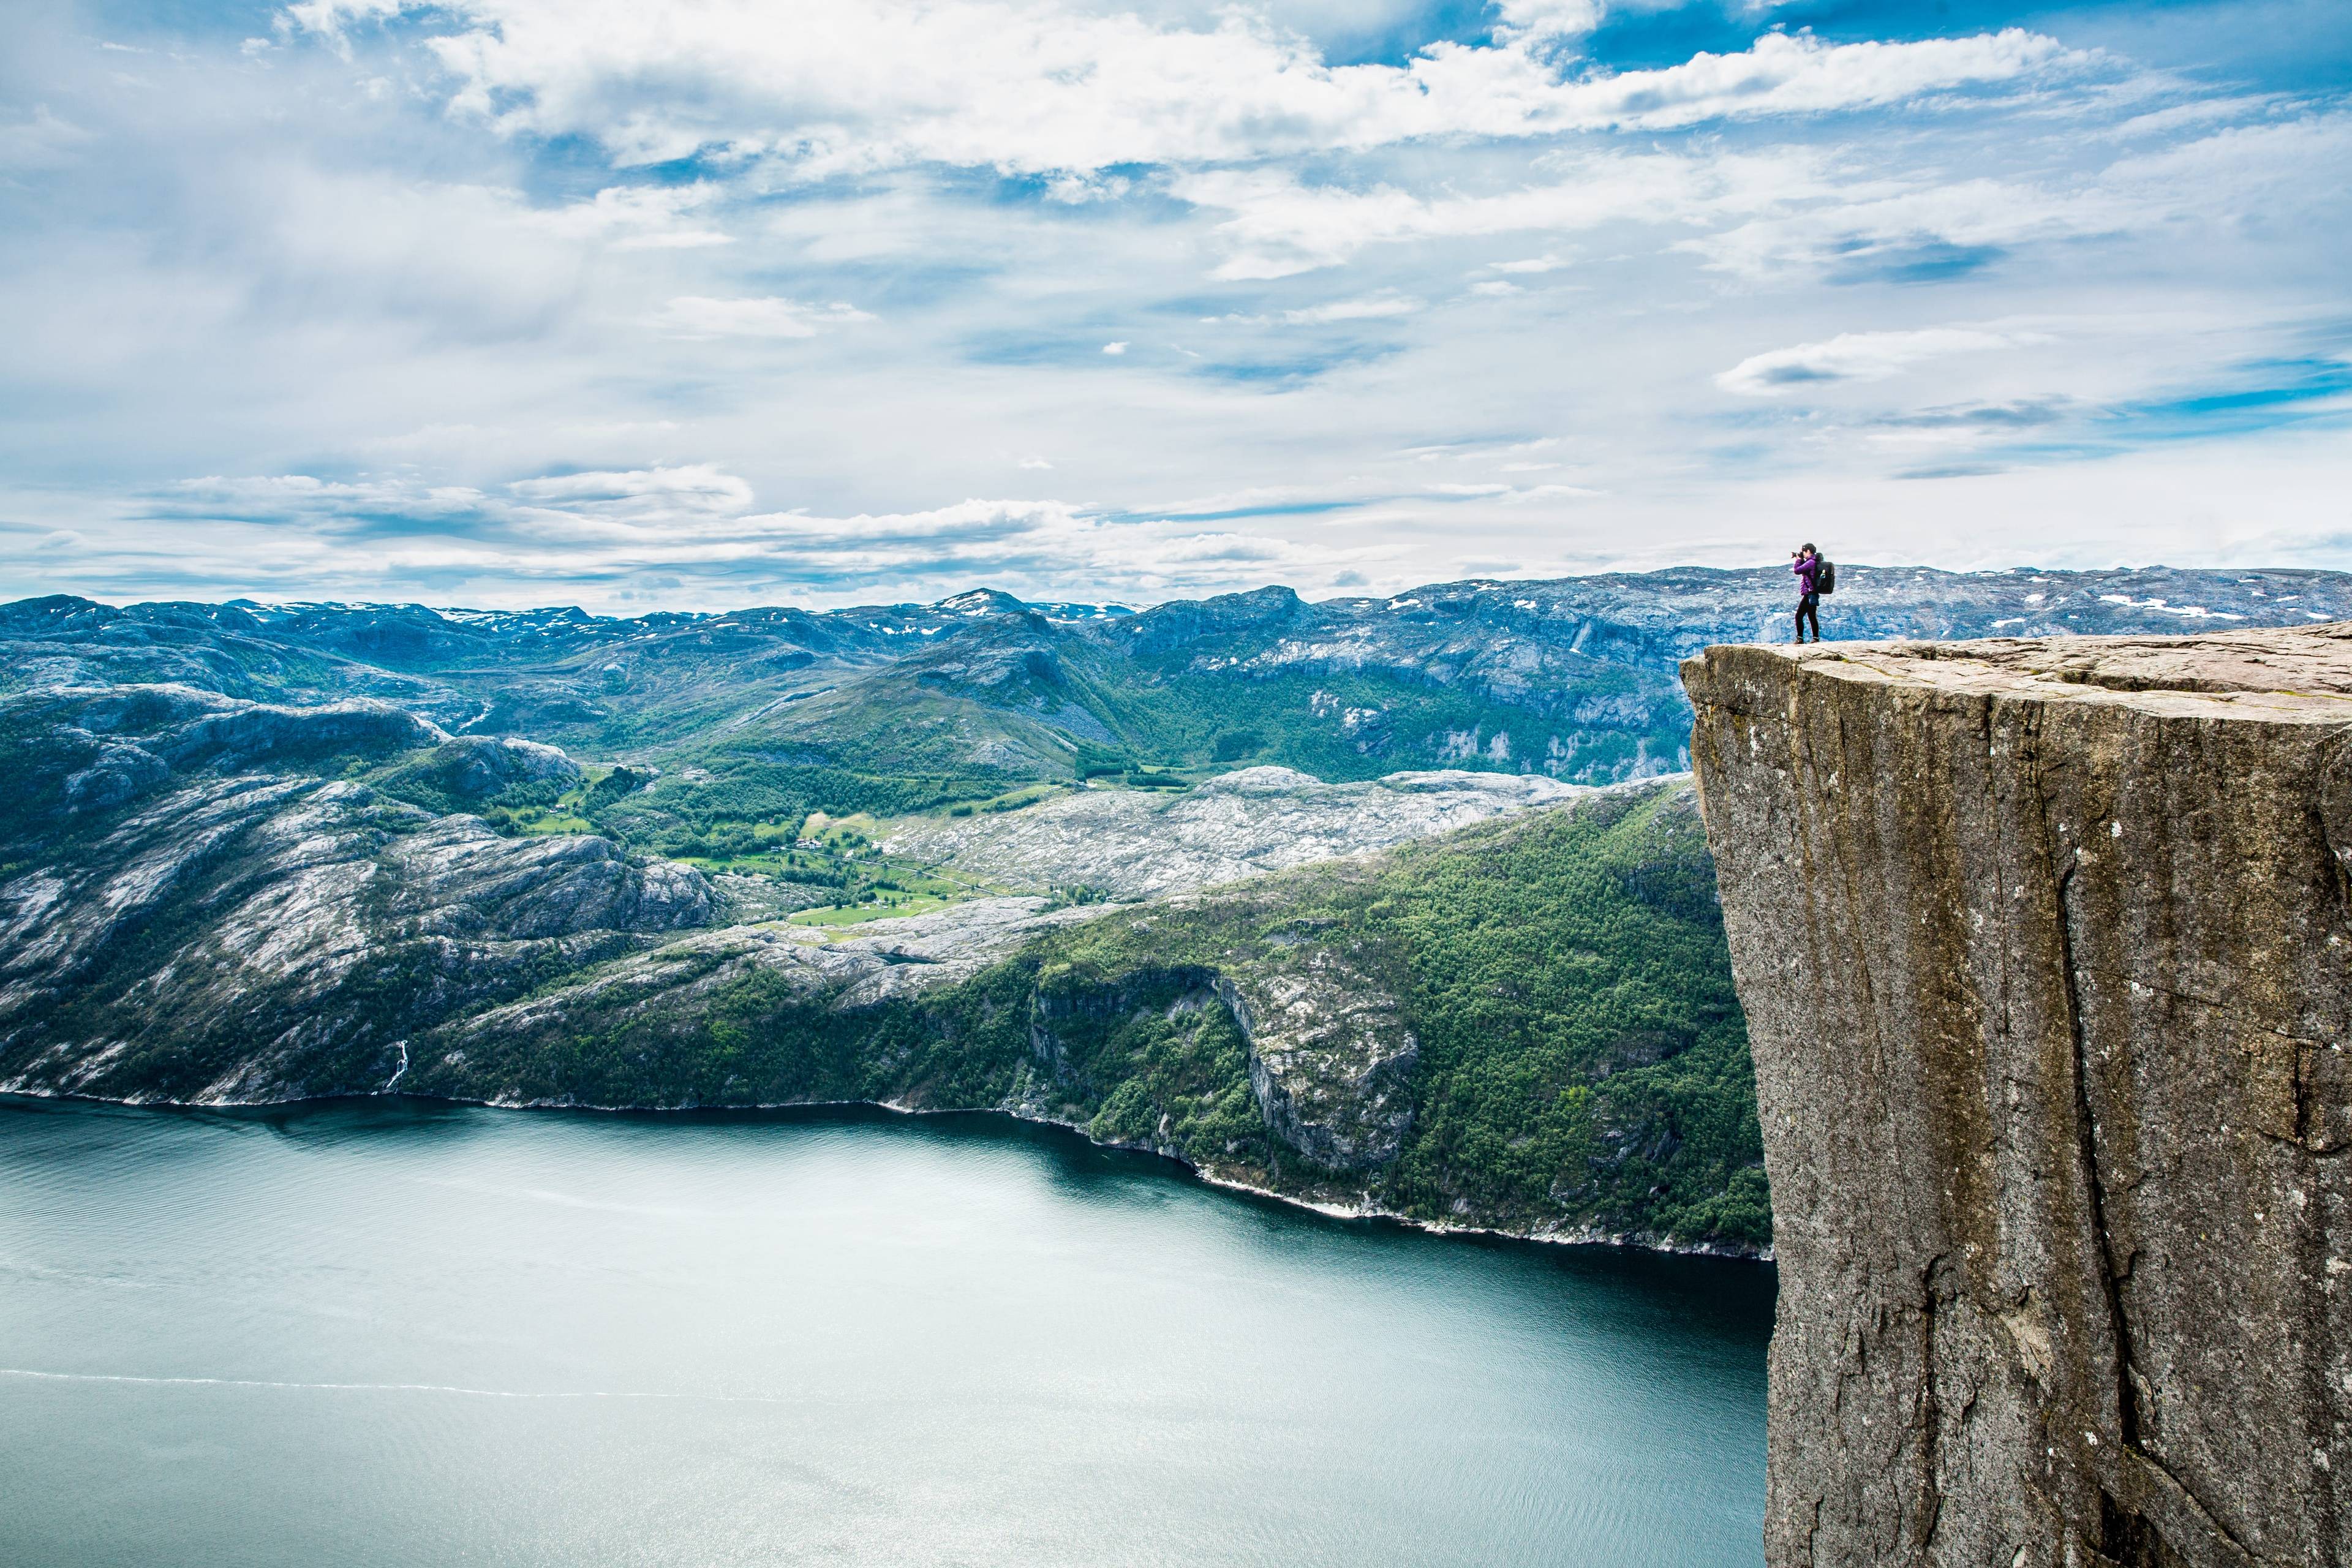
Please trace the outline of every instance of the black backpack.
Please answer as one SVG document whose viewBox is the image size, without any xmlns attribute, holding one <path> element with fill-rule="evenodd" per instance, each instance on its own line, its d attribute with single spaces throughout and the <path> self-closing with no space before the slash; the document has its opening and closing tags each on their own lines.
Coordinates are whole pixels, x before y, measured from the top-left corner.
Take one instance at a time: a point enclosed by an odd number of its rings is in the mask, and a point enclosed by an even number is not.
<svg viewBox="0 0 2352 1568">
<path fill-rule="evenodd" d="M 1815 589 L 1818 594 L 1827 595 L 1834 592 L 1835 572 L 1834 564 L 1825 558 L 1817 557 L 1817 572 L 1815 577 Z"/>
</svg>

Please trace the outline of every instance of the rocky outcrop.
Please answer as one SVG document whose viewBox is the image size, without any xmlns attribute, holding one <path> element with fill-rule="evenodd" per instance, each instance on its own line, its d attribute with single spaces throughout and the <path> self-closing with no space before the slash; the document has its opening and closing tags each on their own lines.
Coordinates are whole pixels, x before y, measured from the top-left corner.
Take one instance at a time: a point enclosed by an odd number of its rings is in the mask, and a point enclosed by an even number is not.
<svg viewBox="0 0 2352 1568">
<path fill-rule="evenodd" d="M 1108 1032 L 1126 1016 L 1155 1011 L 1171 1020 L 1214 1010 L 1231 1020 L 1244 1045 L 1243 1064 L 1257 1116 L 1270 1138 L 1324 1173 L 1365 1173 L 1395 1162 L 1412 1123 L 1410 1077 L 1419 1048 L 1388 986 L 1321 943 L 1301 947 L 1285 941 L 1270 954 L 1227 953 L 1221 964 L 1148 964 L 1114 976 L 1039 989 L 1032 1005 L 1028 1037 L 1041 1081 L 1097 1091 L 1111 1086 L 1092 1082 L 1071 1037 Z M 1139 1143 L 1180 1152 L 1146 1138 Z"/>
<path fill-rule="evenodd" d="M 459 736 L 438 747 L 426 762 L 434 779 L 450 796 L 466 800 L 488 799 L 519 784 L 549 784 L 566 789 L 582 783 L 582 771 L 560 748 L 513 737 Z"/>
<path fill-rule="evenodd" d="M 118 807 L 155 792 L 176 772 L 230 771 L 271 764 L 316 763 L 337 755 L 373 755 L 445 742 L 449 737 L 434 723 L 384 702 L 359 699 L 298 708 L 250 702 L 180 684 L 149 684 L 45 689 L 0 700 L 0 738 L 16 786 L 0 814 L 10 816 L 61 811 L 72 816 Z"/>
<path fill-rule="evenodd" d="M 2302 1564 L 2352 1561 L 2352 626 L 2205 637 L 1714 649 L 1683 667 L 1697 721 L 1693 744 L 1739 989 L 1751 1029 L 1780 1270 L 1780 1322 L 1772 1351 L 1767 1557 L 1772 1564 Z"/>
<path fill-rule="evenodd" d="M 1295 963 L 1268 965 L 1216 982 L 1215 994 L 1228 1005 L 1248 1041 L 1249 1079 L 1269 1131 L 1286 1145 L 1328 1171 L 1361 1171 L 1395 1161 L 1412 1121 L 1409 1079 L 1420 1051 L 1395 996 L 1338 953 L 1318 947 Z"/>
<path fill-rule="evenodd" d="M 699 1018 L 716 998 L 749 982 L 770 982 L 782 993 L 835 1014 L 853 1013 L 968 979 L 1042 931 L 1090 917 L 1098 910 L 1049 910 L 1039 898 L 980 900 L 929 915 L 876 921 L 841 932 L 780 923 L 744 924 L 693 932 L 542 988 L 529 997 L 453 1021 L 434 1035 L 432 1050 L 447 1053 L 429 1072 L 420 1066 L 419 1081 L 496 1100 L 503 1097 L 500 1086 L 452 1071 L 482 1056 L 487 1040 L 513 1045 L 565 1038 L 587 1030 L 629 1032 Z"/>
<path fill-rule="evenodd" d="M 401 1071 L 409 1034 L 712 919 L 714 896 L 699 871 L 665 860 L 633 866 L 608 840 L 593 837 L 501 838 L 474 816 L 436 817 L 354 784 L 274 774 L 243 774 L 184 783 L 121 818 L 95 839 L 71 842 L 49 861 L 0 880 L 0 1089 L 204 1101 L 267 1100 L 379 1089 Z"/>
<path fill-rule="evenodd" d="M 886 843 L 885 848 L 1008 887 L 1041 889 L 1082 885 L 1124 900 L 1164 896 L 1423 838 L 1514 811 L 1570 800 L 1591 791 L 1543 776 L 1449 772 L 1400 773 L 1368 783 L 1329 784 L 1292 769 L 1263 765 L 1225 773 L 1173 797 L 1137 790 L 1089 790 L 1016 812 L 908 823 Z"/>
</svg>

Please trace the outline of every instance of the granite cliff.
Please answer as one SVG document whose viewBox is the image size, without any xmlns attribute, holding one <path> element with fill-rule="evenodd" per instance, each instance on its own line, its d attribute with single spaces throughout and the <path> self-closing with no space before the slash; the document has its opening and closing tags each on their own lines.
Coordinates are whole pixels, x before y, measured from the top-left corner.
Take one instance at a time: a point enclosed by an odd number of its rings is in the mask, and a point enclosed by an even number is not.
<svg viewBox="0 0 2352 1568">
<path fill-rule="evenodd" d="M 2352 626 L 2209 636 L 1714 648 L 1683 667 L 1696 717 L 1693 744 L 1739 991 L 1751 1032 L 1782 1282 L 1771 1373 L 1767 1558 L 1771 1564 L 2306 1564 L 2352 1560 L 2352 1516 L 2336 1471 L 2352 1461 L 2352 1079 L 2344 1052 L 2352 1001 Z"/>
</svg>

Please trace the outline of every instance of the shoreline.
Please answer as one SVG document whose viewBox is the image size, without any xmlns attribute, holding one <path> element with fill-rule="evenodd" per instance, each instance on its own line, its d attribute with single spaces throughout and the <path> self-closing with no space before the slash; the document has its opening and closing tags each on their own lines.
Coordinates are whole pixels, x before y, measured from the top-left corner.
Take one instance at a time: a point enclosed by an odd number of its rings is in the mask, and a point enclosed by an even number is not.
<svg viewBox="0 0 2352 1568">
<path fill-rule="evenodd" d="M 1706 1243 L 1681 1243 L 1591 1228 L 1539 1232 L 1416 1218 L 1380 1207 L 1339 1203 L 1297 1195 L 1215 1174 L 1174 1153 L 1150 1145 L 1097 1140 L 1075 1122 L 1002 1106 L 925 1107 L 873 1100 L 813 1100 L 722 1106 L 617 1106 L 550 1100 L 505 1101 L 388 1091 L 268 1100 L 185 1101 L 168 1100 L 121 1100 L 55 1091 L 9 1088 L 0 1093 L 20 1099 L 165 1110 L 258 1110 L 354 1102 L 406 1101 L 504 1110 L 575 1112 L 594 1115 L 698 1116 L 806 1110 L 877 1110 L 901 1117 L 989 1116 L 1067 1132 L 1090 1148 L 1149 1154 L 1179 1168 L 1186 1177 L 1210 1187 L 1277 1203 L 1340 1221 L 1388 1224 L 1432 1235 L 1706 1258 L 1737 1262 L 1776 1264 L 1773 1248 L 1740 1249 Z"/>
</svg>

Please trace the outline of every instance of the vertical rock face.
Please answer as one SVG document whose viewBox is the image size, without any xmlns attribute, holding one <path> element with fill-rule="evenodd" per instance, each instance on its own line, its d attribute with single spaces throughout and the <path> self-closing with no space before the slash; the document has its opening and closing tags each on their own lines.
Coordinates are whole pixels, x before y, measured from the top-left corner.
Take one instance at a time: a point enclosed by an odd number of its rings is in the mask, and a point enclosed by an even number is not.
<svg viewBox="0 0 2352 1568">
<path fill-rule="evenodd" d="M 1268 1128 L 1281 1142 L 1329 1171 L 1367 1170 L 1395 1162 L 1413 1122 L 1409 1079 L 1419 1055 L 1418 1041 L 1403 1022 L 1402 1008 L 1388 988 L 1334 952 L 1318 949 L 1295 963 L 1268 965 L 1234 979 L 1221 976 L 1215 987 L 1244 1034 L 1250 1082 Z"/>
<path fill-rule="evenodd" d="M 1782 1289 L 1771 1373 L 1767 1557 L 1772 1564 L 2301 1564 L 2352 1562 L 2352 1071 L 2343 1049 L 2352 1015 L 2352 625 L 2200 637 L 1713 648 L 1683 667 L 1697 717 L 1693 749 L 1757 1070 Z"/>
</svg>

